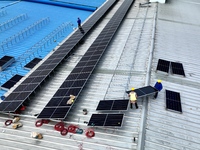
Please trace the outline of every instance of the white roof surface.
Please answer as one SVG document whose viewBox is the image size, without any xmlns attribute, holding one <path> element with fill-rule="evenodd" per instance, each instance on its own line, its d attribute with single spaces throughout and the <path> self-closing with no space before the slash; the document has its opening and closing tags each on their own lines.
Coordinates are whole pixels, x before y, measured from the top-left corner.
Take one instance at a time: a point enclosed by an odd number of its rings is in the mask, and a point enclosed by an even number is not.
<svg viewBox="0 0 200 150">
<path fill-rule="evenodd" d="M 37 149 L 42 150 L 134 150 L 187 150 L 196 150 L 200 149 L 199 118 L 200 111 L 199 106 L 200 89 L 199 84 L 199 76 L 200 52 L 198 48 L 200 47 L 200 18 L 199 20 L 200 2 L 197 0 L 169 0 L 164 4 L 152 3 L 150 7 L 139 7 L 139 4 L 146 1 L 136 0 L 110 44 L 103 56 L 89 81 L 75 103 L 66 120 L 66 126 L 71 125 L 76 125 L 85 131 L 89 128 L 84 122 L 88 122 L 92 114 L 97 113 L 96 108 L 100 99 L 128 99 L 127 94 L 124 92 L 132 87 L 139 88 L 148 85 L 153 85 L 157 80 L 161 78 L 164 88 L 159 94 L 157 99 L 148 98 L 138 99 L 139 109 L 129 109 L 124 112 L 118 112 L 125 114 L 122 127 L 118 128 L 94 127 L 95 137 L 91 138 L 87 138 L 84 134 L 76 134 L 68 133 L 65 137 L 53 128 L 57 121 L 53 121 L 40 127 L 35 127 L 36 117 L 32 115 L 42 112 L 41 111 L 68 75 L 78 62 L 124 0 L 120 0 L 117 4 L 88 37 L 85 41 L 67 61 L 57 69 L 57 71 L 46 84 L 41 87 L 33 98 L 31 98 L 32 102 L 19 121 L 23 123 L 23 127 L 15 130 L 10 126 L 5 126 L 4 123 L 7 119 L 12 119 L 7 115 L 0 115 L 0 142 L 2 150 L 33 150 Z M 186 77 L 156 72 L 158 59 L 163 59 L 175 62 L 182 62 L 185 71 Z M 183 114 L 177 113 L 166 110 L 165 93 L 166 89 L 179 92 L 181 96 Z M 32 131 L 41 132 L 44 137 L 41 141 L 30 137 Z M 88 111 L 88 115 L 83 115 L 82 111 L 85 107 Z M 134 143 L 134 136 L 136 140 Z"/>
</svg>

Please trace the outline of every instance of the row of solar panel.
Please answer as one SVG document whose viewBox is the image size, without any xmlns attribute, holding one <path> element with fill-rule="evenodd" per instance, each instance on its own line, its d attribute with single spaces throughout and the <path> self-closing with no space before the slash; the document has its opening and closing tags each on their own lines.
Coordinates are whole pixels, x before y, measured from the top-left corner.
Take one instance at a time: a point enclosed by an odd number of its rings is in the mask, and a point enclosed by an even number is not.
<svg viewBox="0 0 200 150">
<path fill-rule="evenodd" d="M 76 99 L 84 87 L 86 83 L 97 64 L 107 47 L 115 32 L 121 21 L 124 17 L 128 9 L 131 5 L 133 1 L 124 1 L 124 2 L 113 17 L 111 19 L 100 34 L 92 44 L 82 58 L 75 67 L 70 74 L 66 79 L 64 83 L 63 83 L 50 101 L 52 104 L 56 97 L 60 97 L 64 98 L 65 97 L 69 97 L 69 95 L 73 95 L 76 96 Z M 58 118 L 53 118 L 55 117 L 54 112 L 57 110 L 53 111 L 49 110 L 51 109 L 47 109 L 51 106 L 46 105 L 45 107 L 39 115 L 38 118 L 49 119 L 49 118 L 54 119 L 66 119 L 61 117 L 65 116 L 63 115 L 59 116 L 55 116 Z M 56 103 L 55 103 L 57 107 L 56 109 L 58 109 L 63 106 L 61 106 Z M 65 103 L 65 105 L 67 105 L 63 98 L 63 100 L 59 103 Z M 74 85 L 80 85 L 80 87 L 74 87 Z M 66 116 L 70 109 L 66 112 L 65 118 Z M 82 81 L 80 84 L 77 82 Z M 69 107 L 72 108 L 73 104 Z"/>
<path fill-rule="evenodd" d="M 60 46 L 52 55 L 27 78 L 9 95 L 5 99 L 1 104 L 0 102 L 0 112 L 15 112 L 35 91 L 45 80 L 54 70 L 63 60 L 69 56 L 72 51 L 79 43 L 90 29 L 96 24 L 98 20 L 100 20 L 107 11 L 109 11 L 109 8 L 116 3 L 116 0 L 108 0 L 105 5 L 95 12 L 95 13 L 82 27 L 84 28 L 85 34 L 83 34 L 79 31 L 75 31 L 73 35 L 69 37 L 67 41 Z"/>
<path fill-rule="evenodd" d="M 157 70 L 168 73 L 170 68 L 170 64 L 171 66 L 173 75 L 174 74 L 181 75 L 185 76 L 185 74 L 182 63 L 174 62 L 166 61 L 168 60 L 159 59 L 158 62 L 157 67 L 156 71 Z"/>
</svg>

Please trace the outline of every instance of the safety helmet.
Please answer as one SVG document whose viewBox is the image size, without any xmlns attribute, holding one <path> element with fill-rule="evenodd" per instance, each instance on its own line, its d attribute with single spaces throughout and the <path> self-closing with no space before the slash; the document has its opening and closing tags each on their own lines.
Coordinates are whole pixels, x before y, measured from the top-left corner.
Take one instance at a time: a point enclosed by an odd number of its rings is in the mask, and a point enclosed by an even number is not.
<svg viewBox="0 0 200 150">
<path fill-rule="evenodd" d="M 157 80 L 158 83 L 161 83 L 161 80 Z"/>
<path fill-rule="evenodd" d="M 136 89 L 135 88 L 131 88 L 132 91 Z"/>
</svg>

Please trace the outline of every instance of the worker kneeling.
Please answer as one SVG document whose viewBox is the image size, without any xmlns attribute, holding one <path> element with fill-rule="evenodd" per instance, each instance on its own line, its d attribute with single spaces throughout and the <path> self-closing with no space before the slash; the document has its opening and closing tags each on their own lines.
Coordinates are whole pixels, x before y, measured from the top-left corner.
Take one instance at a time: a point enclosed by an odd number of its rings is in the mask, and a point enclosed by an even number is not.
<svg viewBox="0 0 200 150">
<path fill-rule="evenodd" d="M 32 138 L 41 139 L 43 138 L 43 135 L 40 133 L 36 132 L 32 132 L 31 135 Z"/>
</svg>

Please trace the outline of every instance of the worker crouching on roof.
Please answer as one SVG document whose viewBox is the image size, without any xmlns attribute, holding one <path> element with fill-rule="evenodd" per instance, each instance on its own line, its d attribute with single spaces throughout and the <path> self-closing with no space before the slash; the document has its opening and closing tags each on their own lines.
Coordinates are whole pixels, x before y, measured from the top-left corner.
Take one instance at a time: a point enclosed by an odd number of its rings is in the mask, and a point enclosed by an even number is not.
<svg viewBox="0 0 200 150">
<path fill-rule="evenodd" d="M 130 106 L 131 110 L 133 106 L 131 105 L 135 104 L 136 109 L 138 109 L 137 98 L 137 94 L 134 90 L 136 89 L 132 88 L 131 89 L 131 90 L 129 94 Z"/>
<path fill-rule="evenodd" d="M 163 88 L 161 81 L 162 80 L 159 80 L 155 83 L 154 88 L 156 88 L 158 90 L 155 94 L 154 97 L 154 99 L 156 99 L 158 95 L 158 92 L 160 92 Z"/>
</svg>

